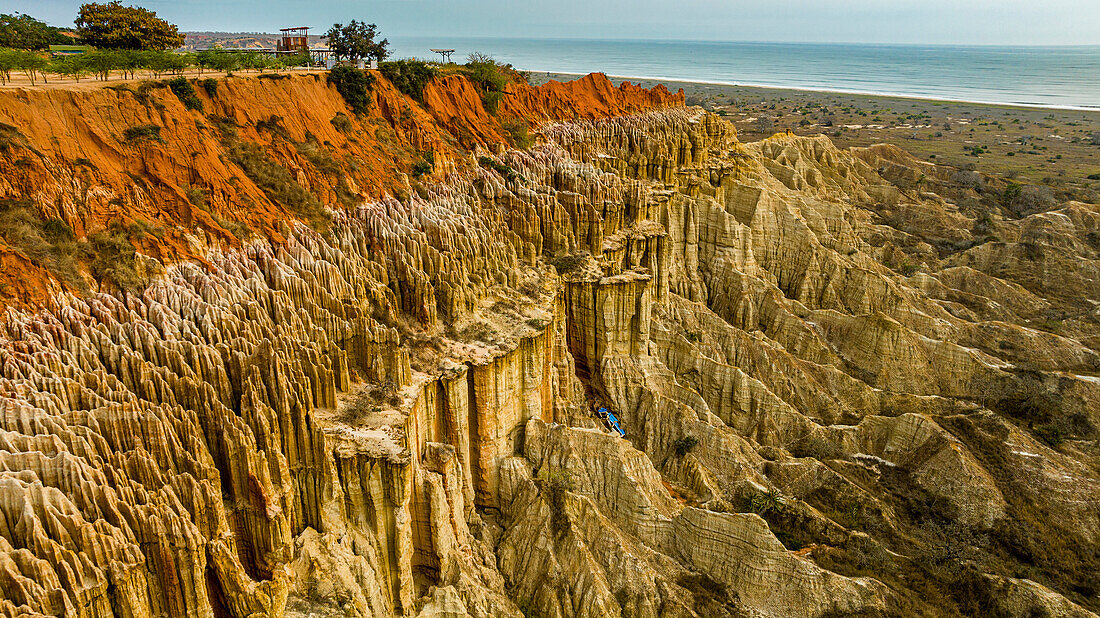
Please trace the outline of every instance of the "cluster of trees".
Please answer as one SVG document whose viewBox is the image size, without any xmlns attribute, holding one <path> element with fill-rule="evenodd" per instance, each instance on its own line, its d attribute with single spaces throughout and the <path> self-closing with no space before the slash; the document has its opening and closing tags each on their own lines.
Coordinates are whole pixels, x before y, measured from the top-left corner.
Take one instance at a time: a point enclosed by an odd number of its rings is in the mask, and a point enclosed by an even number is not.
<svg viewBox="0 0 1100 618">
<path fill-rule="evenodd" d="M 354 19 L 346 25 L 336 23 L 324 35 L 330 48 L 338 59 L 345 60 L 355 63 L 361 59 L 372 59 L 380 62 L 389 56 L 388 39 L 375 40 L 378 34 L 377 24 L 367 24 Z"/>
<path fill-rule="evenodd" d="M 177 74 L 191 67 L 226 72 L 241 70 L 274 70 L 311 64 L 309 52 L 276 57 L 259 52 L 236 52 L 212 50 L 195 53 L 177 53 L 169 51 L 182 47 L 185 38 L 176 26 L 158 17 L 155 12 L 139 7 L 123 6 L 120 0 L 105 2 L 88 2 L 79 7 L 75 30 L 55 28 L 24 14 L 0 14 L 0 81 L 6 83 L 16 71 L 24 72 L 33 83 L 52 74 L 78 79 L 91 74 L 105 81 L 113 71 L 132 78 L 139 69 L 157 77 L 166 74 Z M 379 36 L 377 25 L 353 20 L 347 24 L 334 24 L 325 35 L 337 59 L 353 63 L 366 59 L 383 60 L 389 56 L 388 40 Z M 93 51 L 51 59 L 42 53 L 54 44 L 79 44 L 93 47 Z M 426 75 L 410 75 L 411 81 L 422 82 Z"/>
<path fill-rule="evenodd" d="M 51 45 L 72 43 L 74 39 L 70 36 L 65 34 L 62 29 L 50 26 L 28 15 L 16 13 L 14 14 L 0 14 L 0 47 L 27 50 L 46 50 Z"/>
<path fill-rule="evenodd" d="M 241 70 L 278 70 L 311 64 L 309 53 L 273 57 L 259 52 L 233 52 L 221 50 L 210 50 L 194 53 L 181 53 L 153 50 L 97 50 L 78 55 L 63 56 L 52 59 L 33 51 L 0 48 L 0 84 L 9 81 L 13 72 L 24 72 L 33 84 L 39 79 L 46 81 L 49 73 L 78 80 L 89 75 L 101 80 L 107 80 L 112 72 L 121 72 L 123 76 L 133 78 L 139 70 L 155 78 L 168 74 L 178 74 L 190 68 L 197 68 L 201 74 L 205 70 L 230 73 Z"/>
<path fill-rule="evenodd" d="M 182 47 L 185 38 L 176 26 L 158 17 L 155 12 L 139 7 L 123 6 L 119 0 L 104 3 L 85 3 L 79 9 L 75 31 L 54 27 L 25 14 L 0 14 L 0 47 L 21 50 L 44 51 L 51 45 L 80 43 L 101 49 L 152 50 L 167 50 Z"/>
</svg>

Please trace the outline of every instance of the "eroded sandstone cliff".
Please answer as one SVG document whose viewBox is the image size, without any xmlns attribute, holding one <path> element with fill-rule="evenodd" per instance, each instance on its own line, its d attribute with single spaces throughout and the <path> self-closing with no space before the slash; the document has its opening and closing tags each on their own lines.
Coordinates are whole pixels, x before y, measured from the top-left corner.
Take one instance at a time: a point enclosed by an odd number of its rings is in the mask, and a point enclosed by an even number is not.
<svg viewBox="0 0 1100 618">
<path fill-rule="evenodd" d="M 504 149 L 505 134 L 467 81 L 451 77 L 429 86 L 421 107 L 379 80 L 370 118 L 356 118 L 320 80 L 228 80 L 208 102 L 205 118 L 153 89 L 144 108 L 134 92 L 7 94 L 0 119 L 19 131 L 2 157 L 5 196 L 29 199 L 44 219 L 60 218 L 82 236 L 118 217 L 175 223 L 177 229 L 138 247 L 150 275 L 139 289 L 67 292 L 14 247 L 3 249 L 11 302 L 0 331 L 0 607 L 5 615 L 703 616 L 952 615 L 963 613 L 1086 615 L 1100 608 L 1100 491 L 1095 428 L 1100 419 L 1097 295 L 1100 206 L 1074 203 L 1018 220 L 1001 217 L 950 173 L 886 147 L 840 152 L 825 138 L 782 137 L 742 145 L 729 124 L 666 93 L 623 88 L 594 75 L 569 85 L 513 88 L 500 113 L 540 122 L 538 143 L 529 150 Z M 319 232 L 301 221 L 233 159 L 254 143 L 329 210 Z M 164 141 L 120 146 L 123 126 L 156 121 Z M 430 178 L 409 179 L 407 166 L 430 149 L 437 168 Z M 233 241 L 218 220 L 246 222 L 257 234 Z M 596 412 L 604 407 L 618 417 L 626 438 L 613 434 Z M 317 148 L 331 149 L 340 171 L 316 164 Z M 207 209 L 187 210 L 194 186 L 203 186 Z"/>
</svg>

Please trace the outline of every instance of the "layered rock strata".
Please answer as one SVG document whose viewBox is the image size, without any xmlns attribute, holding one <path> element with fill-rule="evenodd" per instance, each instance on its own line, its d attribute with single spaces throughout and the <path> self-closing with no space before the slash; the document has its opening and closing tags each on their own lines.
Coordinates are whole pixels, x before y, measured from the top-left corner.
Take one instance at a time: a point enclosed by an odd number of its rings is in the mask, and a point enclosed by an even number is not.
<svg viewBox="0 0 1100 618">
<path fill-rule="evenodd" d="M 946 253 L 931 244 L 947 230 L 970 225 L 965 209 L 906 180 L 922 170 L 952 192 L 951 178 L 892 150 L 839 151 L 825 138 L 782 137 L 741 145 L 730 125 L 711 113 L 667 105 L 663 92 L 624 98 L 594 82 L 506 99 L 508 109 L 546 121 L 579 109 L 576 120 L 543 125 L 536 147 L 458 158 L 444 182 L 423 182 L 403 199 L 385 198 L 337 211 L 325 232 L 285 222 L 277 242 L 202 246 L 202 261 L 171 260 L 141 293 L 55 294 L 47 311 L 9 310 L 0 329 L 0 608 L 3 615 L 142 616 L 413 615 L 436 616 L 698 616 L 953 615 L 995 605 L 1004 614 L 1090 615 L 1097 605 L 1100 496 L 1095 435 L 1100 398 L 1095 264 L 1100 206 L 1075 203 L 1019 220 L 993 221 L 1001 239 Z M 496 139 L 474 115 L 438 112 L 467 98 L 464 85 L 443 82 L 426 91 L 424 135 L 471 132 L 476 142 Z M 1073 272 L 1074 284 L 1054 290 L 1041 272 Z M 597 409 L 615 413 L 627 438 L 609 432 Z M 1057 330 L 1039 323 L 1053 307 L 1067 315 Z M 577 94 L 595 89 L 597 106 Z"/>
</svg>

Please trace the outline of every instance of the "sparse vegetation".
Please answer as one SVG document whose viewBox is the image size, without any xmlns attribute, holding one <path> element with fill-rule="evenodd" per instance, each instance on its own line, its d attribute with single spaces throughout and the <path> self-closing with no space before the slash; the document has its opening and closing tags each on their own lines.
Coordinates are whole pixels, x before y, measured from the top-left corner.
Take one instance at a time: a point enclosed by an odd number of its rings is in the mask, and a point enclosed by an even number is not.
<svg viewBox="0 0 1100 618">
<path fill-rule="evenodd" d="M 140 230 L 132 230 L 121 227 L 115 227 L 109 230 L 98 232 L 89 237 L 92 256 L 89 266 L 92 274 L 100 281 L 109 283 L 119 290 L 136 293 L 148 286 L 149 280 L 141 274 L 137 267 L 136 251 L 130 239 L 130 234 L 135 231 L 141 234 Z"/>
<path fill-rule="evenodd" d="M 78 291 L 86 291 L 87 287 L 79 271 L 79 262 L 87 256 L 87 246 L 77 241 L 71 228 L 61 220 L 43 220 L 29 201 L 0 200 L 0 236 L 5 244 L 23 254 L 34 264 L 50 272 L 54 277 Z"/>
<path fill-rule="evenodd" d="M 349 117 L 345 114 L 341 113 L 337 113 L 330 121 L 334 128 L 343 133 L 348 133 L 352 131 L 353 126 Z"/>
<path fill-rule="evenodd" d="M 139 143 L 145 141 L 157 141 L 163 143 L 163 140 L 160 135 L 161 127 L 156 125 L 149 124 L 147 125 L 141 125 L 130 127 L 124 130 L 123 135 L 124 141 L 131 143 Z"/>
<path fill-rule="evenodd" d="M 184 105 L 187 109 L 199 111 L 203 111 L 203 102 L 197 95 L 191 83 L 186 78 L 180 77 L 168 81 L 168 86 L 173 93 Z"/>
<path fill-rule="evenodd" d="M 379 68 L 383 76 L 394 85 L 397 89 L 417 102 L 423 102 L 423 93 L 425 88 L 438 74 L 438 70 L 429 63 L 412 59 L 406 59 L 380 63 Z"/>
<path fill-rule="evenodd" d="M 536 479 L 547 500 L 550 511 L 550 520 L 551 528 L 556 536 L 561 536 L 569 530 L 571 525 L 566 509 L 567 493 L 573 490 L 573 480 L 569 472 L 562 470 L 551 470 L 547 468 L 543 468 Z"/>
<path fill-rule="evenodd" d="M 694 436 L 689 435 L 676 439 L 671 447 L 678 457 L 682 458 L 698 445 L 700 441 Z"/>
<path fill-rule="evenodd" d="M 299 185 L 290 173 L 264 152 L 258 144 L 250 143 L 233 143 L 229 149 L 228 154 L 230 160 L 241 168 L 245 175 L 260 187 L 270 199 L 308 223 L 315 229 L 324 231 L 328 227 L 329 217 L 318 199 Z"/>
<path fill-rule="evenodd" d="M 573 272 L 587 261 L 588 257 L 588 253 L 575 253 L 573 254 L 564 254 L 553 258 L 550 262 L 552 266 L 556 269 L 559 275 Z"/>
<path fill-rule="evenodd" d="M 515 147 L 526 150 L 530 148 L 535 141 L 529 132 L 529 127 L 527 121 L 521 118 L 512 118 L 501 122 L 501 127 L 508 135 Z"/>
<path fill-rule="evenodd" d="M 496 115 L 506 87 L 510 82 L 523 80 L 523 76 L 514 69 L 511 65 L 498 62 L 490 55 L 475 51 L 468 56 L 463 72 L 478 88 L 485 108 L 491 115 Z"/>
<path fill-rule="evenodd" d="M 368 112 L 372 104 L 370 92 L 374 80 L 373 76 L 362 70 L 345 66 L 338 66 L 329 72 L 327 79 L 328 83 L 334 85 L 354 113 L 361 115 Z"/>
<path fill-rule="evenodd" d="M 770 489 L 769 490 L 761 491 L 755 493 L 749 497 L 748 504 L 751 511 L 762 516 L 771 513 L 780 513 L 784 511 L 786 507 L 786 500 L 778 490 Z"/>
<path fill-rule="evenodd" d="M 478 160 L 479 165 L 491 169 L 504 177 L 506 181 L 520 180 L 524 180 L 522 176 L 511 167 L 491 157 L 485 156 L 481 156 Z"/>
<path fill-rule="evenodd" d="M 411 171 L 413 176 L 417 178 L 432 173 L 432 164 L 425 159 L 418 159 L 414 164 Z"/>
</svg>

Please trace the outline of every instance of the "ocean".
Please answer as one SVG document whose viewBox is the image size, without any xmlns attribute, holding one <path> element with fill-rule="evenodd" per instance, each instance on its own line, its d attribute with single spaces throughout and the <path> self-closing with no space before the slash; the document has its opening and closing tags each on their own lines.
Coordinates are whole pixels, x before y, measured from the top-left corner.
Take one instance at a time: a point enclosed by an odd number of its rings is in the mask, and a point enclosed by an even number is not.
<svg viewBox="0 0 1100 618">
<path fill-rule="evenodd" d="M 1100 46 L 1031 47 L 829 44 L 662 41 L 527 39 L 506 38 L 390 38 L 396 57 L 440 58 L 428 51 L 432 48 L 455 48 L 454 60 L 462 62 L 468 53 L 478 50 L 524 70 L 572 73 L 602 72 L 614 76 L 831 91 L 1060 108 L 1100 109 Z"/>
</svg>

